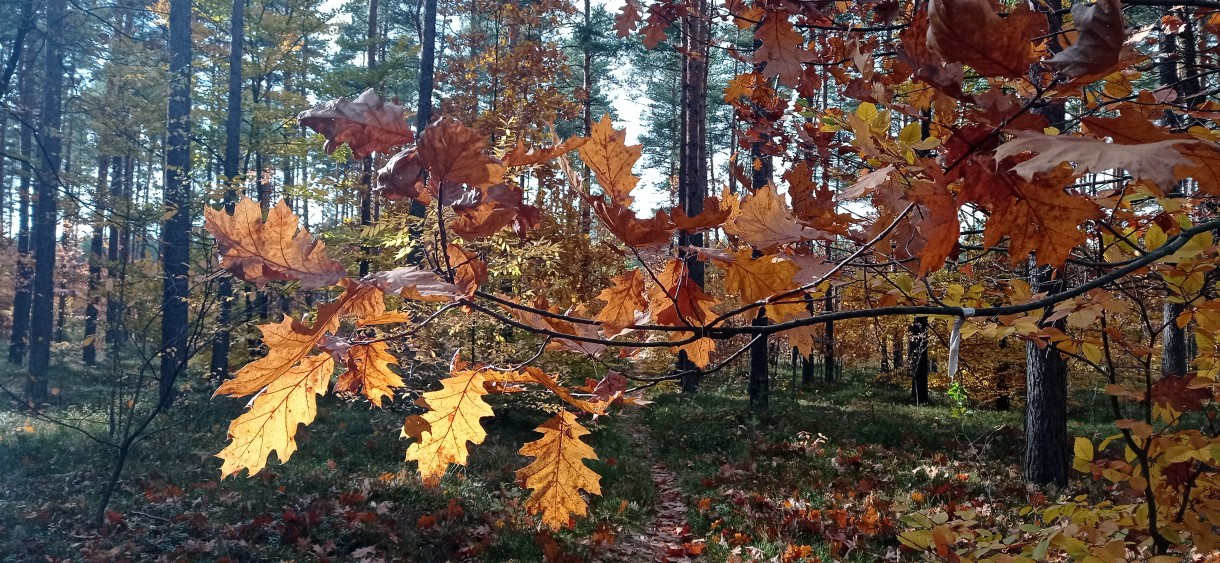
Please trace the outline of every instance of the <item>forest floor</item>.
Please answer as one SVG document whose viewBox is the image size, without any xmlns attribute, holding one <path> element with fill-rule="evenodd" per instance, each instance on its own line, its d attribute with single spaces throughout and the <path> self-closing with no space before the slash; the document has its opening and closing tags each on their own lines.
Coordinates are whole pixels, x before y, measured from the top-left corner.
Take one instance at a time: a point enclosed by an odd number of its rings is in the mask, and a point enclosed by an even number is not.
<svg viewBox="0 0 1220 563">
<path fill-rule="evenodd" d="M 557 533 L 542 532 L 520 506 L 527 493 L 515 484 L 514 471 L 528 462 L 515 451 L 549 415 L 550 402 L 522 400 L 521 394 L 492 398 L 498 416 L 487 420 L 488 440 L 473 448 L 469 467 L 452 469 L 437 485 L 425 486 L 403 460 L 405 442 L 399 438 L 406 400 L 381 410 L 327 396 L 321 400 L 316 422 L 298 435 L 299 450 L 286 465 L 273 461 L 260 475 L 220 480 L 217 453 L 224 446 L 227 423 L 240 412 L 241 401 L 208 399 L 206 390 L 188 391 L 152 434 L 136 447 L 101 527 L 93 524 L 100 489 L 108 478 L 114 451 L 75 430 L 0 410 L 0 561 L 62 560 L 311 561 L 787 561 L 912 559 L 897 541 L 902 513 L 935 505 L 975 503 L 1000 512 L 1032 502 L 1018 473 L 1022 440 L 1019 412 L 974 412 L 955 417 L 946 405 L 909 407 L 902 389 L 874 383 L 871 375 L 856 372 L 840 383 L 795 390 L 775 389 L 770 414 L 748 415 L 739 379 L 708 381 L 696 398 L 657 392 L 652 405 L 592 422 L 587 439 L 601 458 L 588 464 L 601 475 L 602 495 L 591 500 L 590 516 Z M 108 437 L 105 389 L 73 386 L 69 375 L 51 413 L 105 441 Z M 1105 431 L 1105 416 L 1083 406 L 1075 411 L 1071 432 L 1093 436 Z M 11 390 L 18 380 L 0 373 L 0 381 Z"/>
</svg>

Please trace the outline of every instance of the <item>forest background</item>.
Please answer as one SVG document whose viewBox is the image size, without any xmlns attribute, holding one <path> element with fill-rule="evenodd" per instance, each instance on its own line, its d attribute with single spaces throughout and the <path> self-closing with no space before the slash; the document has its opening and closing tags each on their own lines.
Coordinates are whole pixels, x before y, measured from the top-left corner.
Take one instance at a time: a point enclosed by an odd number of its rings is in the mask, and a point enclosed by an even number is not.
<svg viewBox="0 0 1220 563">
<path fill-rule="evenodd" d="M 12 282 L 0 290 L 9 353 L 1 452 L 19 468 L 1 497 L 6 556 L 425 559 L 617 559 L 644 556 L 730 560 L 899 559 L 1115 561 L 1214 557 L 1220 515 L 1216 277 L 1220 148 L 1216 101 L 1220 5 L 1209 0 L 1065 2 L 630 0 L 613 7 L 570 1 L 122 2 L 5 0 L 0 48 L 0 256 Z M 283 465 L 284 477 L 266 467 L 273 451 Z"/>
</svg>

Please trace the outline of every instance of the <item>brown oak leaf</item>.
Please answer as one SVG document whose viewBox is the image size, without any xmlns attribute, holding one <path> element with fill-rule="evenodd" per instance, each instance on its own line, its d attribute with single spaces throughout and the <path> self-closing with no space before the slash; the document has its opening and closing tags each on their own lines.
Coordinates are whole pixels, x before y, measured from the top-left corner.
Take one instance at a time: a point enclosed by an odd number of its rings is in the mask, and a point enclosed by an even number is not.
<svg viewBox="0 0 1220 563">
<path fill-rule="evenodd" d="M 431 122 L 421 135 L 417 145 L 418 157 L 431 174 L 430 181 L 443 183 L 460 184 L 476 187 L 491 185 L 503 181 L 504 167 L 500 162 L 486 154 L 486 140 L 476 132 L 455 119 L 442 117 Z"/>
<path fill-rule="evenodd" d="M 927 47 L 947 61 L 968 65 L 981 75 L 1012 78 L 1024 77 L 1035 57 L 1032 42 L 1045 19 L 1043 15 L 1033 12 L 1025 3 L 1019 3 L 1006 18 L 1000 18 L 989 0 L 929 0 Z"/>
<path fill-rule="evenodd" d="M 815 55 L 805 47 L 805 38 L 794 29 L 787 12 L 782 10 L 769 13 L 755 31 L 755 38 L 761 43 L 753 57 L 753 62 L 766 64 L 762 69 L 763 76 L 768 78 L 778 76 L 780 84 L 790 87 L 795 87 L 804 71 L 803 64 L 815 60 Z"/>
<path fill-rule="evenodd" d="M 312 289 L 334 285 L 347 275 L 343 264 L 328 257 L 323 242 L 315 239 L 305 230 L 299 228 L 298 218 L 283 200 L 271 208 L 264 222 L 260 205 L 249 198 L 243 198 L 236 203 L 233 215 L 211 208 L 204 208 L 205 227 L 214 237 L 220 252 L 220 265 L 242 280 L 261 288 L 271 281 L 300 281 L 302 289 Z"/>
<path fill-rule="evenodd" d="M 1075 23 L 1076 41 L 1070 46 L 1046 61 L 1071 78 L 1100 74 L 1107 74 L 1118 63 L 1125 38 L 1122 10 L 1122 6 L 1119 0 L 1099 0 L 1091 4 L 1079 3 L 1072 6 L 1071 11 L 1072 18 Z"/>
<path fill-rule="evenodd" d="M 634 198 L 630 195 L 640 179 L 632 173 L 632 168 L 642 153 L 642 145 L 626 145 L 626 130 L 615 130 L 607 113 L 592 127 L 589 139 L 579 150 L 580 158 L 593 172 L 597 182 L 614 203 L 624 206 L 629 206 Z"/>
<path fill-rule="evenodd" d="M 412 132 L 407 124 L 402 106 L 385 102 L 370 87 L 354 100 L 340 98 L 300 113 L 297 119 L 301 126 L 312 128 L 327 138 L 324 148 L 329 155 L 346 142 L 351 149 L 353 158 L 362 159 L 376 152 L 385 152 L 396 146 L 405 145 L 413 140 Z"/>
</svg>

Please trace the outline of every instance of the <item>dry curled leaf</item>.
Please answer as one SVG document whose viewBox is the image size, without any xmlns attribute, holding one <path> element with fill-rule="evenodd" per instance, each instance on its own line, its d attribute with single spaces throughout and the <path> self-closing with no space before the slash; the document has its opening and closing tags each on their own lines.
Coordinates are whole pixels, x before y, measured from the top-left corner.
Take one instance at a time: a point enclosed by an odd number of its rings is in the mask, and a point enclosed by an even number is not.
<svg viewBox="0 0 1220 563">
<path fill-rule="evenodd" d="M 353 158 L 362 159 L 376 152 L 385 152 L 394 147 L 410 143 L 413 138 L 402 106 L 384 101 L 370 87 L 354 100 L 340 98 L 302 112 L 298 116 L 299 125 L 311 128 L 327 138 L 324 148 L 329 155 L 346 142 L 351 149 Z"/>
<path fill-rule="evenodd" d="M 1079 3 L 1072 6 L 1071 13 L 1076 29 L 1076 42 L 1047 61 L 1071 78 L 1106 73 L 1118 63 L 1125 37 L 1121 2 L 1117 0 L 1099 0 L 1091 4 Z"/>
<path fill-rule="evenodd" d="M 1019 3 L 1006 18 L 999 17 L 989 0 L 930 0 L 928 7 L 927 47 L 946 61 L 962 63 L 971 67 L 980 75 L 1013 78 L 1023 77 L 1034 59 L 1033 41 L 1040 23 L 1045 21 L 1044 16 L 1034 12 L 1024 3 Z"/>
</svg>

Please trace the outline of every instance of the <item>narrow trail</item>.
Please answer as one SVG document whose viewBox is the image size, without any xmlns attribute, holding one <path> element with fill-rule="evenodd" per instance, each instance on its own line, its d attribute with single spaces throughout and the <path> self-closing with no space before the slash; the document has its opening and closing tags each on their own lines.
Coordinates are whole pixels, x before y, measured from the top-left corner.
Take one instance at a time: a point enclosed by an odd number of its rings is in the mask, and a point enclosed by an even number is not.
<svg viewBox="0 0 1220 563">
<path fill-rule="evenodd" d="M 643 530 L 635 533 L 621 535 L 614 544 L 602 550 L 591 560 L 595 563 L 634 562 L 682 563 L 694 561 L 683 545 L 688 538 L 688 527 L 686 519 L 686 504 L 683 493 L 676 487 L 674 474 L 658 459 L 638 409 L 624 415 L 624 427 L 629 434 L 636 450 L 650 464 L 650 475 L 657 492 L 657 501 L 654 514 Z"/>
</svg>

